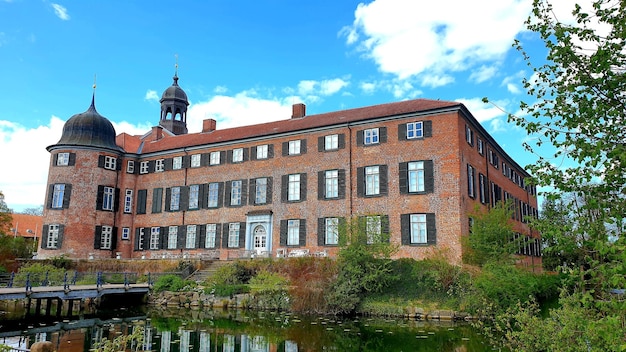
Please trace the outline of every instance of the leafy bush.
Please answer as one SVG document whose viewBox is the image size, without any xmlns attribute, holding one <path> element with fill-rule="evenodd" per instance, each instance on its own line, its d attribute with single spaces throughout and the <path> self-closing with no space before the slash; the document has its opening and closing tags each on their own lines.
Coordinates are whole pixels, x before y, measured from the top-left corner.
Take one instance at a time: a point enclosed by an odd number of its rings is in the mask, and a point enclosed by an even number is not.
<svg viewBox="0 0 626 352">
<path fill-rule="evenodd" d="M 212 294 L 219 297 L 231 297 L 237 294 L 250 293 L 250 287 L 246 284 L 215 284 L 205 289 L 205 293 Z"/>
<path fill-rule="evenodd" d="M 51 262 L 54 267 L 62 269 L 68 270 L 72 267 L 73 263 L 73 261 L 64 255 L 60 255 L 62 256 L 56 256 L 52 258 L 51 257 Z"/>
<path fill-rule="evenodd" d="M 153 287 L 154 292 L 169 291 L 183 291 L 195 287 L 196 283 L 190 280 L 185 280 L 176 275 L 168 274 L 169 275 L 164 275 L 158 278 Z"/>
<path fill-rule="evenodd" d="M 14 279 L 14 285 L 19 286 L 25 285 L 27 276 L 29 276 L 31 286 L 41 286 L 45 284 L 50 285 L 63 285 L 66 271 L 49 264 L 44 264 L 35 262 L 24 265 L 20 268 Z M 67 272 L 68 280 L 73 276 L 73 272 Z M 48 282 L 44 282 L 47 278 Z"/>
<path fill-rule="evenodd" d="M 263 270 L 258 272 L 255 276 L 250 279 L 250 290 L 254 295 L 257 305 L 262 308 L 277 309 L 285 309 L 289 308 L 288 284 L 289 282 L 286 278 L 278 274 Z"/>
</svg>

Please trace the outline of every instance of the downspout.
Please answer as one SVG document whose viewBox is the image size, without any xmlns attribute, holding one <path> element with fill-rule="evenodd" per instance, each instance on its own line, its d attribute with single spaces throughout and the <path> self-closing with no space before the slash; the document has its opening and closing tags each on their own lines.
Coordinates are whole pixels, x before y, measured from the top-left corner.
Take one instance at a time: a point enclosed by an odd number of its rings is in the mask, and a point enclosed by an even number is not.
<svg viewBox="0 0 626 352">
<path fill-rule="evenodd" d="M 353 165 L 352 154 L 352 131 L 350 126 L 348 123 L 347 129 L 348 127 L 349 135 L 348 141 L 349 167 L 349 173 L 350 173 L 348 178 L 349 182 L 349 188 L 348 186 L 349 194 L 349 218 L 350 220 L 353 216 L 353 193 L 352 189 L 353 177 L 352 163 Z"/>
</svg>

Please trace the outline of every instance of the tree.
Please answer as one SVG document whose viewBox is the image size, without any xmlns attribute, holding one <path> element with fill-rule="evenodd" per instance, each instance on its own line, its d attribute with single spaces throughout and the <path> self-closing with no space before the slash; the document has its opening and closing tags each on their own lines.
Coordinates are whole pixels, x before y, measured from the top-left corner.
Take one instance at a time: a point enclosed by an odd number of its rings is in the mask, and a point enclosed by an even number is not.
<svg viewBox="0 0 626 352">
<path fill-rule="evenodd" d="M 3 193 L 0 190 L 0 234 L 9 234 L 12 223 L 12 218 L 10 210 L 5 202 Z"/>
<path fill-rule="evenodd" d="M 29 208 L 25 208 L 21 213 L 23 214 L 32 215 L 42 216 L 43 214 L 43 205 L 42 205 L 38 207 Z"/>
<path fill-rule="evenodd" d="M 464 238 L 464 262 L 481 266 L 489 263 L 511 264 L 512 260 L 512 256 L 516 251 L 518 247 L 518 243 L 515 239 L 512 222 L 511 221 L 512 211 L 509 203 L 500 202 L 488 210 L 476 207 L 470 217 L 472 221 L 471 234 Z"/>
</svg>

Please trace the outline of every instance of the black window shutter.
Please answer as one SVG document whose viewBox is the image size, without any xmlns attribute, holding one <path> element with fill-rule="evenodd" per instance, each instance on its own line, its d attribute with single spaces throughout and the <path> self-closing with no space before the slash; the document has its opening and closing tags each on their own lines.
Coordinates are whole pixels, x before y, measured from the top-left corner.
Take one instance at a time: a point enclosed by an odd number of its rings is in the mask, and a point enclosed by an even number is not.
<svg viewBox="0 0 626 352">
<path fill-rule="evenodd" d="M 388 193 L 388 166 L 386 165 L 381 165 L 379 166 L 380 186 L 379 184 L 380 195 L 387 195 Z"/>
<path fill-rule="evenodd" d="M 318 136 L 318 152 L 323 152 L 325 149 L 325 138 L 324 136 L 320 136 L 319 138 Z"/>
<path fill-rule="evenodd" d="M 53 162 L 53 166 L 58 166 L 58 155 L 61 153 L 55 153 L 57 154 L 53 154 L 52 159 L 53 159 L 52 164 Z"/>
<path fill-rule="evenodd" d="M 180 211 L 184 211 L 188 210 L 189 206 L 189 186 L 183 186 L 181 187 L 180 188 L 180 200 L 179 205 L 180 205 L 179 209 Z"/>
<path fill-rule="evenodd" d="M 153 191 L 152 209 L 152 213 L 160 213 L 162 209 L 162 193 L 163 189 L 161 188 L 154 188 Z"/>
<path fill-rule="evenodd" d="M 146 214 L 146 210 L 147 190 L 143 189 L 139 190 L 138 189 L 137 200 L 136 213 L 139 214 Z"/>
<path fill-rule="evenodd" d="M 389 235 L 390 228 L 389 221 L 389 216 L 387 215 L 382 215 L 380 216 L 381 220 L 381 233 L 385 235 Z"/>
<path fill-rule="evenodd" d="M 50 184 L 48 187 L 48 193 L 47 197 L 46 206 L 47 208 L 51 208 L 52 207 L 52 203 L 54 192 L 54 184 Z"/>
<path fill-rule="evenodd" d="M 141 229 L 140 228 L 136 228 L 135 231 L 134 246 L 134 250 L 137 251 L 139 250 L 140 244 L 140 233 Z"/>
<path fill-rule="evenodd" d="M 228 163 L 227 156 L 227 155 L 226 151 L 220 151 L 220 164 L 224 164 Z"/>
<path fill-rule="evenodd" d="M 148 172 L 150 173 L 154 173 L 155 171 L 155 167 L 156 161 L 154 160 L 150 160 L 148 163 Z"/>
<path fill-rule="evenodd" d="M 164 160 L 164 169 L 165 171 L 169 171 L 173 169 L 173 158 L 168 158 Z"/>
<path fill-rule="evenodd" d="M 221 247 L 222 231 L 222 225 L 218 223 L 219 224 L 216 224 L 215 243 L 215 248 L 219 248 Z"/>
<path fill-rule="evenodd" d="M 229 223 L 225 223 L 223 224 L 222 239 L 222 248 L 228 248 L 228 244 L 229 228 Z"/>
<path fill-rule="evenodd" d="M 171 206 L 170 208 L 171 200 L 171 188 L 167 187 L 169 188 L 166 188 L 165 197 L 165 211 L 167 212 L 171 211 Z M 179 200 L 180 202 L 180 199 Z"/>
<path fill-rule="evenodd" d="M 232 181 L 229 181 L 225 183 L 224 198 L 225 201 L 224 204 L 226 207 L 230 207 L 231 205 L 231 197 L 232 185 Z"/>
<path fill-rule="evenodd" d="M 206 189 L 208 186 L 208 184 L 202 184 L 198 185 L 198 209 L 202 209 L 206 208 L 207 204 L 207 196 Z"/>
<path fill-rule="evenodd" d="M 268 177 L 267 180 L 267 186 L 266 191 L 267 189 L 266 198 L 266 202 L 267 204 L 271 204 L 272 203 L 273 191 L 273 177 Z"/>
<path fill-rule="evenodd" d="M 228 150 L 226 156 L 227 154 L 227 163 L 233 163 L 232 156 L 233 156 L 233 152 L 232 150 Z"/>
<path fill-rule="evenodd" d="M 379 137 L 380 143 L 383 143 L 387 142 L 387 128 L 385 127 L 380 127 L 379 130 Z"/>
<path fill-rule="evenodd" d="M 318 189 L 318 200 L 324 199 L 325 197 L 325 172 L 327 171 L 318 171 L 318 185 L 317 183 Z"/>
<path fill-rule="evenodd" d="M 117 158 L 116 161 L 116 170 L 119 171 L 122 169 L 122 160 L 121 158 Z"/>
<path fill-rule="evenodd" d="M 432 137 L 432 121 L 428 120 L 427 121 L 423 121 L 423 131 L 424 137 Z"/>
<path fill-rule="evenodd" d="M 304 247 L 305 245 L 306 247 L 306 220 L 304 219 L 300 219 L 299 222 L 299 245 Z"/>
<path fill-rule="evenodd" d="M 287 244 L 287 232 L 288 220 L 281 220 L 280 223 L 280 246 L 286 246 Z"/>
<path fill-rule="evenodd" d="M 281 178 L 281 200 L 282 202 L 286 202 L 288 198 L 288 175 L 282 175 Z"/>
<path fill-rule="evenodd" d="M 305 201 L 307 196 L 307 175 L 306 173 L 302 173 L 301 175 L 300 173 L 300 201 Z"/>
<path fill-rule="evenodd" d="M 177 243 L 176 247 L 177 249 L 181 249 L 185 248 L 186 236 L 186 226 L 184 225 L 180 225 L 178 226 L 177 235 Z"/>
<path fill-rule="evenodd" d="M 103 155 L 99 155 L 98 158 L 98 167 L 100 168 L 104 168 L 105 162 L 105 156 Z"/>
<path fill-rule="evenodd" d="M 101 249 L 101 240 L 102 230 L 102 226 L 97 226 L 95 227 L 94 240 L 94 249 Z"/>
<path fill-rule="evenodd" d="M 241 186 L 241 205 L 244 206 L 247 204 L 248 190 L 248 180 L 246 179 L 242 179 L 244 180 L 241 180 L 242 185 Z M 252 201 L 251 204 L 253 203 Z"/>
<path fill-rule="evenodd" d="M 274 146 L 273 144 L 269 144 L 268 147 L 268 151 L 267 155 L 268 159 L 273 158 L 274 156 Z"/>
<path fill-rule="evenodd" d="M 358 130 L 356 136 L 357 146 L 363 146 L 364 142 L 364 131 L 362 130 L 359 131 Z"/>
<path fill-rule="evenodd" d="M 197 225 L 196 245 L 196 248 L 204 248 L 205 246 L 206 232 L 206 226 L 204 225 Z"/>
<path fill-rule="evenodd" d="M 70 184 L 65 184 L 65 190 L 63 195 L 63 199 L 62 208 L 66 209 L 69 208 L 70 199 L 71 197 L 72 185 Z"/>
<path fill-rule="evenodd" d="M 202 153 L 200 159 L 200 165 L 203 166 L 208 166 L 210 163 L 210 154 L 208 153 Z"/>
<path fill-rule="evenodd" d="M 102 185 L 98 185 L 97 190 L 96 206 L 96 210 L 102 210 L 103 204 L 104 190 L 104 186 Z"/>
<path fill-rule="evenodd" d="M 254 205 L 255 204 L 256 192 L 256 184 L 257 180 L 255 179 L 250 179 L 248 183 L 249 184 L 248 191 L 248 202 L 250 205 Z"/>
<path fill-rule="evenodd" d="M 425 160 L 424 162 L 423 160 L 424 166 L 424 180 L 425 192 L 428 193 L 433 193 L 434 191 L 434 168 L 433 161 L 431 160 Z"/>
<path fill-rule="evenodd" d="M 306 154 L 307 152 L 307 141 L 306 139 L 302 139 L 300 143 L 300 154 Z"/>
<path fill-rule="evenodd" d="M 345 199 L 346 193 L 346 173 L 345 169 L 339 169 L 338 172 L 338 198 L 341 199 Z"/>
<path fill-rule="evenodd" d="M 59 224 L 58 236 L 57 247 L 55 248 L 61 248 L 62 246 L 64 234 L 64 225 Z"/>
<path fill-rule="evenodd" d="M 406 135 L 407 124 L 405 123 L 398 125 L 398 140 L 400 141 L 408 139 L 406 138 L 407 134 Z"/>
<path fill-rule="evenodd" d="M 242 161 L 245 161 L 243 162 L 250 160 L 250 152 L 249 148 L 243 148 L 242 159 L 243 157 Z"/>
<path fill-rule="evenodd" d="M 282 145 L 282 156 L 287 156 L 289 153 L 289 142 L 283 142 Z"/>
<path fill-rule="evenodd" d="M 246 227 L 246 222 L 240 222 L 239 233 L 239 248 L 244 248 L 245 246 Z"/>
<path fill-rule="evenodd" d="M 111 250 L 115 250 L 117 247 L 118 228 L 119 227 L 113 227 L 112 229 L 111 246 Z"/>
<path fill-rule="evenodd" d="M 250 160 L 255 161 L 253 160 L 257 160 L 257 146 L 254 146 L 250 148 Z"/>
<path fill-rule="evenodd" d="M 119 209 L 119 205 L 122 200 L 120 198 L 120 190 L 119 188 L 115 188 L 114 197 L 114 212 L 117 212 Z"/>
<path fill-rule="evenodd" d="M 410 214 L 401 214 L 401 244 L 404 245 L 409 245 L 410 243 Z"/>
<path fill-rule="evenodd" d="M 69 153 L 69 157 L 68 166 L 74 166 L 76 161 L 76 154 L 74 153 Z"/>
<path fill-rule="evenodd" d="M 317 246 L 321 246 L 325 245 L 325 229 L 326 231 L 325 224 L 325 218 L 318 218 L 317 223 L 318 230 L 317 233 L 318 234 L 317 239 Z"/>
<path fill-rule="evenodd" d="M 365 168 L 363 167 L 358 167 L 357 170 L 357 196 L 362 197 L 363 197 L 365 192 L 364 177 L 364 172 Z"/>
<path fill-rule="evenodd" d="M 181 167 L 184 168 L 189 168 L 191 163 L 191 157 L 188 155 L 184 155 L 182 158 L 182 163 Z"/>
<path fill-rule="evenodd" d="M 42 237 L 41 241 L 40 246 L 42 249 L 46 249 L 47 248 L 47 244 L 49 232 L 49 225 L 43 225 L 42 228 Z"/>
<path fill-rule="evenodd" d="M 146 227 L 142 230 L 144 230 L 143 243 L 142 242 L 143 250 L 149 250 L 150 241 L 151 233 L 151 228 L 147 227 Z"/>
<path fill-rule="evenodd" d="M 399 188 L 400 194 L 405 194 L 409 193 L 408 190 L 408 163 L 406 162 L 402 162 L 400 163 L 399 164 Z"/>
<path fill-rule="evenodd" d="M 225 183 L 223 182 L 219 182 L 218 185 L 218 202 L 217 206 L 218 208 L 223 206 L 224 196 L 224 188 Z"/>
<path fill-rule="evenodd" d="M 167 248 L 168 238 L 168 227 L 162 227 L 160 228 L 159 239 L 159 249 L 165 249 Z"/>
<path fill-rule="evenodd" d="M 435 214 L 433 213 L 427 213 L 426 216 L 427 238 L 427 244 L 431 245 L 435 245 L 436 243 L 436 231 Z"/>
<path fill-rule="evenodd" d="M 345 133 L 344 135 L 343 133 L 338 135 L 338 149 L 344 149 L 345 147 Z"/>
</svg>

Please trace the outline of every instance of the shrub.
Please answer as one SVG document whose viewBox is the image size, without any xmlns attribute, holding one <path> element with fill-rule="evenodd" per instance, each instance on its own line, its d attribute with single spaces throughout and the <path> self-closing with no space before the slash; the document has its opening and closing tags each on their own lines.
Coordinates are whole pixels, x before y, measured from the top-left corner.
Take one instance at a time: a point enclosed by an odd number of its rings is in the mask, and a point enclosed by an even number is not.
<svg viewBox="0 0 626 352">
<path fill-rule="evenodd" d="M 164 275 L 158 278 L 153 287 L 154 292 L 169 291 L 182 291 L 196 286 L 196 283 L 190 280 L 184 280 L 176 275 L 171 274 L 167 275 Z"/>
<path fill-rule="evenodd" d="M 63 285 L 66 271 L 49 264 L 36 263 L 30 263 L 25 265 L 20 268 L 14 279 L 14 285 L 19 285 L 17 286 L 25 285 L 27 276 L 29 276 L 31 286 L 52 285 Z M 68 280 L 73 276 L 73 272 L 68 272 Z M 44 282 L 47 278 L 48 282 Z"/>
<path fill-rule="evenodd" d="M 288 285 L 288 280 L 281 275 L 264 270 L 258 272 L 255 276 L 250 279 L 250 290 L 254 295 L 257 305 L 263 308 L 276 309 L 287 309 L 289 304 L 289 298 L 287 293 Z"/>
<path fill-rule="evenodd" d="M 231 297 L 237 294 L 250 293 L 250 287 L 245 284 L 215 284 L 205 289 L 205 293 L 212 294 L 219 297 Z"/>
</svg>

